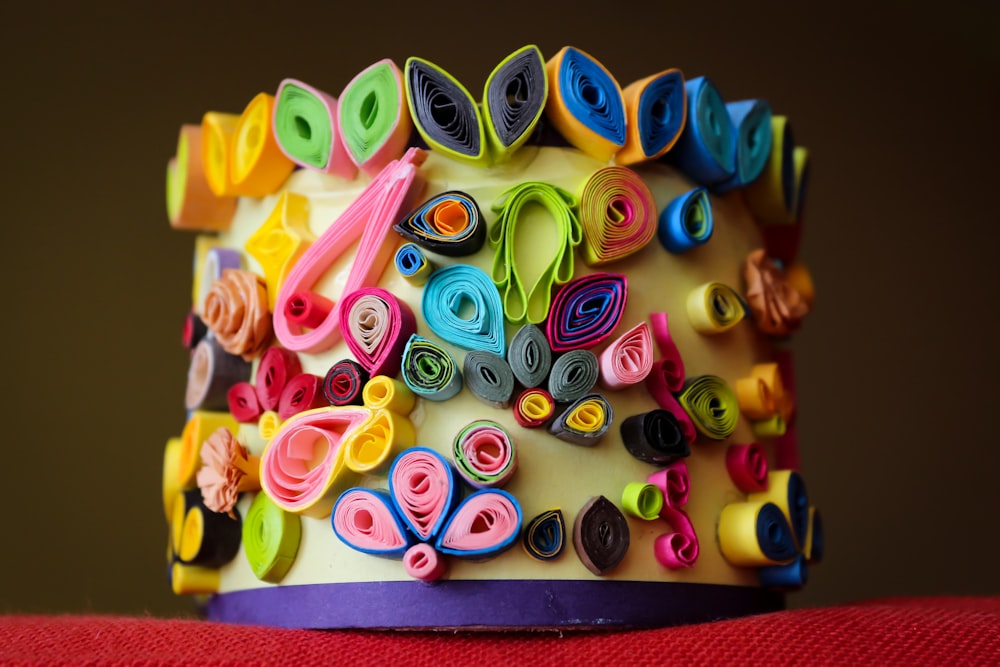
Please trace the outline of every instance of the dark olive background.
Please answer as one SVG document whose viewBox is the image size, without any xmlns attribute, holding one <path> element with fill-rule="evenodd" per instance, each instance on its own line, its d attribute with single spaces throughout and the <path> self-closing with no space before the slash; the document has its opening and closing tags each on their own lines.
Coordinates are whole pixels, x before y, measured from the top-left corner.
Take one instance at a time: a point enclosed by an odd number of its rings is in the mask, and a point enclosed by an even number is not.
<svg viewBox="0 0 1000 667">
<path fill-rule="evenodd" d="M 592 53 L 624 84 L 670 65 L 711 77 L 726 99 L 763 97 L 793 121 L 798 143 L 810 147 L 812 171 L 803 255 L 818 285 L 818 307 L 796 339 L 802 457 L 810 495 L 825 513 L 828 557 L 789 604 L 807 606 L 898 595 L 1000 594 L 997 568 L 998 366 L 997 119 L 1000 22 L 995 3 L 945 3 L 933 10 L 910 10 L 910 3 L 711 3 L 545 2 L 402 3 L 240 3 L 174 3 L 151 10 L 134 3 L 4 3 L 0 17 L 3 282 L 3 427 L 0 431 L 0 612 L 191 613 L 191 601 L 173 597 L 165 584 L 160 472 L 163 443 L 182 429 L 186 355 L 178 339 L 189 297 L 192 234 L 171 231 L 164 215 L 164 174 L 181 122 L 198 122 L 205 110 L 239 111 L 258 91 L 274 92 L 281 78 L 292 75 L 336 94 L 360 70 L 380 58 L 428 57 L 476 91 L 499 59 L 523 44 L 536 42 L 547 57 L 568 43 Z"/>
</svg>

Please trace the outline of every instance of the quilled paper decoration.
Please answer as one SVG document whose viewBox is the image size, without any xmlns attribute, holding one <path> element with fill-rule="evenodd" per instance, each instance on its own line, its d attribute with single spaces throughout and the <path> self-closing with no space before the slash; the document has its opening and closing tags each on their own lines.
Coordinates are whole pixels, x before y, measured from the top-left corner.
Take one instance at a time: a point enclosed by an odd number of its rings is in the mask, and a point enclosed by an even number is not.
<svg viewBox="0 0 1000 667">
<path fill-rule="evenodd" d="M 416 437 L 412 423 L 406 417 L 384 409 L 374 411 L 371 419 L 352 432 L 344 439 L 343 448 L 344 465 L 355 473 L 372 474 L 382 469 L 394 452 L 414 446 Z"/>
<path fill-rule="evenodd" d="M 282 420 L 276 411 L 272 410 L 268 410 L 263 412 L 258 420 L 258 431 L 260 436 L 264 441 L 269 442 L 279 431 L 282 425 Z"/>
<path fill-rule="evenodd" d="M 395 257 L 395 266 L 400 275 L 415 287 L 422 287 L 430 276 L 437 267 L 425 254 L 419 246 L 413 243 L 405 243 L 398 248 Z"/>
<path fill-rule="evenodd" d="M 809 313 L 810 306 L 800 293 L 787 281 L 781 268 L 771 259 L 766 256 L 763 249 L 756 249 L 748 254 L 743 266 L 743 274 L 746 287 L 745 296 L 757 329 L 768 335 L 781 337 L 788 336 L 800 326 L 803 318 Z"/>
<path fill-rule="evenodd" d="M 227 394 L 230 388 L 237 383 L 248 380 L 250 376 L 250 364 L 238 355 L 228 354 L 213 337 L 206 337 L 195 348 L 190 359 L 185 397 L 185 407 L 189 410 L 224 410 L 228 408 Z"/>
<path fill-rule="evenodd" d="M 626 449 L 637 459 L 653 465 L 664 466 L 676 460 L 690 455 L 689 441 L 676 417 L 668 411 L 659 409 L 628 417 L 621 422 L 620 429 L 622 440 Z"/>
<path fill-rule="evenodd" d="M 766 363 L 756 364 L 752 367 L 750 376 L 738 379 L 736 383 L 736 390 L 741 412 L 750 420 L 766 420 L 779 413 L 783 415 L 790 412 L 793 408 L 791 397 L 785 392 L 778 363 Z"/>
<path fill-rule="evenodd" d="M 429 147 L 453 159 L 473 163 L 488 162 L 489 156 L 484 135 L 483 120 L 478 106 L 465 87 L 448 73 L 430 61 L 410 56 L 405 63 L 404 72 L 406 99 L 414 125 Z"/>
<path fill-rule="evenodd" d="M 491 278 L 501 294 L 506 320 L 512 324 L 539 323 L 545 320 L 549 313 L 552 286 L 564 284 L 573 278 L 573 249 L 581 242 L 582 232 L 576 212 L 576 199 L 567 191 L 545 183 L 527 182 L 506 191 L 492 206 L 499 218 L 489 230 L 489 240 L 495 251 Z M 550 257 L 541 273 L 529 287 L 527 281 L 535 276 L 522 276 L 523 266 L 519 267 L 516 252 L 515 237 L 522 211 L 529 204 L 539 205 L 548 213 L 555 228 L 555 244 L 546 252 L 538 251 L 540 257 Z M 526 246 L 534 249 L 540 244 L 551 243 L 552 235 L 545 235 L 536 231 Z M 532 228 L 537 228 L 541 223 L 534 218 Z"/>
<path fill-rule="evenodd" d="M 280 289 L 291 269 L 316 238 L 309 229 L 309 215 L 310 205 L 307 197 L 286 191 L 281 193 L 273 210 L 263 223 L 246 242 L 244 246 L 248 253 L 256 259 L 262 268 L 268 292 L 269 307 L 273 312 Z"/>
<path fill-rule="evenodd" d="M 514 416 L 519 425 L 526 428 L 535 428 L 545 425 L 553 416 L 555 412 L 555 403 L 552 397 L 546 390 L 539 388 L 530 388 L 524 390 L 515 400 L 513 408 Z"/>
<path fill-rule="evenodd" d="M 323 518 L 329 514 L 338 494 L 335 484 L 340 476 L 344 465 L 341 447 L 346 436 L 372 418 L 372 411 L 363 407 L 350 406 L 321 408 L 301 413 L 281 424 L 280 429 L 271 439 L 261 457 L 261 487 L 276 504 L 284 510 L 317 518 Z"/>
<path fill-rule="evenodd" d="M 426 250 L 450 257 L 461 257 L 475 254 L 481 249 L 486 239 L 486 226 L 482 212 L 474 199 L 464 192 L 453 190 L 436 195 L 405 215 L 394 227 L 397 233 Z"/>
<path fill-rule="evenodd" d="M 553 352 L 564 352 L 572 349 L 593 347 L 611 335 L 621 319 L 627 300 L 627 278 L 623 274 L 600 272 L 582 276 L 566 284 L 555 296 L 546 326 L 547 337 Z"/>
<path fill-rule="evenodd" d="M 409 141 L 413 125 L 406 104 L 401 71 L 391 59 L 383 59 L 373 64 L 356 75 L 341 92 L 337 109 L 337 133 L 353 163 L 365 173 L 373 177 L 390 162 L 403 155 Z"/>
<path fill-rule="evenodd" d="M 196 268 L 196 282 L 195 313 L 204 313 L 204 304 L 214 282 L 223 276 L 223 272 L 227 269 L 243 269 L 243 263 L 242 256 L 238 251 L 219 247 L 209 247 L 204 253 L 204 258 Z"/>
<path fill-rule="evenodd" d="M 808 579 L 808 566 L 806 558 L 800 554 L 788 564 L 764 566 L 758 569 L 758 579 L 762 587 L 781 590 L 794 590 L 803 587 Z"/>
<path fill-rule="evenodd" d="M 472 350 L 465 355 L 462 374 L 464 383 L 475 396 L 488 405 L 499 408 L 506 408 L 510 406 L 515 385 L 515 378 L 510 366 L 503 358 L 491 352 L 480 350 Z"/>
<path fill-rule="evenodd" d="M 418 543 L 409 548 L 403 555 L 403 564 L 406 571 L 411 577 L 426 582 L 436 581 L 445 574 L 447 567 L 444 560 L 432 546 L 426 543 Z"/>
<path fill-rule="evenodd" d="M 664 503 L 664 496 L 662 492 L 656 485 L 639 482 L 630 482 L 624 489 L 622 495 L 622 507 L 626 513 L 641 519 L 651 521 L 659 517 Z"/>
<path fill-rule="evenodd" d="M 513 495 L 498 489 L 484 489 L 467 496 L 454 511 L 435 545 L 440 552 L 462 558 L 479 559 L 493 556 L 509 548 L 518 539 L 522 521 L 521 509 Z"/>
<path fill-rule="evenodd" d="M 230 226 L 236 205 L 235 198 L 218 196 L 211 190 L 203 167 L 202 156 L 202 139 L 204 131 L 200 125 L 184 125 L 180 128 L 176 156 L 168 162 L 166 189 L 168 219 L 172 228 L 203 231 L 226 231 Z"/>
<path fill-rule="evenodd" d="M 671 253 L 680 254 L 705 243 L 710 239 L 714 228 L 711 203 L 706 188 L 697 187 L 674 198 L 662 211 L 659 218 L 658 237 L 662 245 Z"/>
<path fill-rule="evenodd" d="M 433 332 L 442 339 L 464 349 L 471 350 L 483 350 L 502 356 L 506 353 L 506 346 L 502 306 L 499 293 L 487 274 L 474 266 L 455 264 L 440 269 L 431 276 L 423 290 L 422 307 L 424 320 Z"/>
<path fill-rule="evenodd" d="M 549 432 L 558 438 L 570 443 L 587 447 L 596 445 L 607 432 L 613 420 L 613 410 L 611 405 L 601 394 L 588 394 L 568 406 L 549 426 Z"/>
<path fill-rule="evenodd" d="M 566 542 L 566 527 L 564 518 L 560 509 L 556 508 L 539 514 L 526 524 L 522 536 L 522 544 L 527 554 L 538 561 L 548 561 L 555 560 L 563 553 Z"/>
<path fill-rule="evenodd" d="M 352 488 L 341 494 L 333 510 L 331 520 L 335 534 L 346 544 L 352 548 L 367 554 L 395 558 L 401 558 L 408 548 L 416 542 L 415 536 L 408 530 L 395 511 L 395 507 L 388 493 L 362 488 Z"/>
<path fill-rule="evenodd" d="M 286 156 L 300 166 L 326 173 L 334 174 L 349 180 L 354 178 L 357 170 L 337 130 L 337 118 L 338 102 L 336 98 L 310 85 L 295 79 L 288 78 L 281 82 L 275 97 L 273 116 L 273 132 L 279 146 Z"/>
<path fill-rule="evenodd" d="M 454 359 L 447 350 L 433 342 L 414 334 L 409 338 L 404 351 L 402 365 L 402 377 L 407 386 L 419 397 L 435 401 L 444 401 L 456 395 L 463 387 L 462 376 Z"/>
<path fill-rule="evenodd" d="M 349 350 L 369 375 L 382 375 L 395 376 L 399 372 L 401 356 L 406 342 L 417 330 L 416 319 L 408 304 L 384 289 L 376 287 L 366 287 L 351 292 L 342 297 L 340 311 L 340 328 Z"/>
<path fill-rule="evenodd" d="M 683 459 L 671 463 L 665 468 L 649 475 L 647 482 L 658 487 L 663 494 L 664 502 L 658 516 L 670 524 L 673 532 L 658 536 L 654 542 L 654 555 L 659 563 L 670 569 L 690 568 L 694 566 L 700 554 L 699 540 L 690 519 L 682 507 L 687 504 L 690 490 L 690 479 L 687 467 Z"/>
<path fill-rule="evenodd" d="M 168 577 L 172 591 L 177 595 L 211 595 L 218 592 L 221 577 L 219 569 L 209 568 L 184 564 L 177 559 L 168 565 Z"/>
<path fill-rule="evenodd" d="M 737 292 L 727 285 L 717 282 L 707 282 L 693 289 L 689 293 L 686 302 L 688 318 L 691 324 L 699 333 L 710 335 L 722 333 L 736 326 L 744 317 L 746 311 L 744 305 Z"/>
<path fill-rule="evenodd" d="M 213 512 L 225 513 L 235 520 L 234 508 L 239 498 L 240 494 L 260 490 L 259 475 L 260 460 L 258 456 L 250 454 L 248 448 L 230 431 L 224 427 L 220 427 L 201 445 L 199 454 L 203 465 L 197 472 L 196 480 L 206 507 Z"/>
<path fill-rule="evenodd" d="M 597 382 L 599 375 L 599 363 L 597 357 L 588 350 L 572 350 L 559 356 L 553 364 L 549 377 L 548 386 L 549 393 L 555 401 L 562 403 L 572 402 L 588 394 Z"/>
<path fill-rule="evenodd" d="M 543 56 L 536 45 L 527 45 L 509 55 L 491 72 L 484 86 L 482 113 L 486 135 L 493 161 L 498 163 L 506 160 L 527 140 L 538 123 L 543 113 L 548 95 L 548 83 Z"/>
<path fill-rule="evenodd" d="M 263 410 L 276 410 L 279 404 L 281 395 L 286 384 L 294 377 L 302 372 L 301 365 L 297 355 L 292 351 L 276 346 L 272 346 L 266 350 L 259 361 L 254 385 L 260 405 Z"/>
<path fill-rule="evenodd" d="M 544 383 L 548 376 L 551 368 L 552 356 L 548 341 L 542 331 L 536 325 L 528 323 L 521 326 L 510 342 L 507 358 L 515 378 L 526 388 L 537 387 Z"/>
<path fill-rule="evenodd" d="M 517 450 L 511 435 L 498 423 L 488 420 L 477 420 L 464 427 L 458 434 L 453 443 L 453 457 L 459 473 L 473 488 L 485 488 L 503 486 L 514 473 L 517 467 Z"/>
<path fill-rule="evenodd" d="M 239 426 L 235 419 L 227 412 L 222 412 L 199 410 L 195 410 L 190 412 L 181 435 L 181 444 L 176 467 L 178 477 L 176 481 L 180 488 L 188 489 L 194 487 L 196 483 L 196 476 L 201 464 L 200 455 L 201 446 L 219 427 L 224 427 L 234 434 L 238 432 Z"/>
<path fill-rule="evenodd" d="M 595 171 L 584 186 L 580 201 L 580 216 L 583 232 L 583 253 L 585 262 L 591 266 L 601 265 L 622 259 L 644 248 L 656 234 L 656 206 L 654 198 L 644 180 L 632 170 L 622 166 L 608 166 Z"/>
<path fill-rule="evenodd" d="M 755 437 L 773 439 L 784 435 L 787 429 L 787 425 L 781 414 L 775 414 L 767 419 L 753 422 L 752 429 Z"/>
<path fill-rule="evenodd" d="M 726 467 L 735 486 L 744 493 L 752 493 L 768 490 L 768 466 L 767 459 L 762 447 L 757 443 L 729 445 L 726 454 Z"/>
<path fill-rule="evenodd" d="M 255 388 L 248 382 L 239 382 L 232 386 L 227 393 L 227 402 L 229 411 L 239 423 L 256 423 L 263 411 L 258 400 Z"/>
<path fill-rule="evenodd" d="M 358 363 L 349 359 L 344 359 L 332 365 L 328 370 L 322 382 L 322 394 L 329 405 L 337 406 L 360 405 L 364 404 L 363 395 L 363 390 L 369 380 L 369 375 L 366 369 Z"/>
<path fill-rule="evenodd" d="M 599 357 L 601 386 L 610 390 L 618 390 L 644 381 L 653 369 L 653 339 L 647 322 L 640 322 L 606 347 Z"/>
<path fill-rule="evenodd" d="M 734 160 L 735 172 L 729 180 L 715 187 L 716 191 L 727 191 L 734 188 L 742 188 L 758 178 L 766 165 L 771 151 L 772 137 L 771 107 L 765 100 L 749 99 L 725 104 L 736 135 Z"/>
<path fill-rule="evenodd" d="M 268 297 L 265 282 L 254 272 L 236 269 L 225 269 L 220 278 L 213 283 L 204 301 L 203 320 L 223 349 L 231 354 L 241 355 L 248 362 L 258 356 L 269 344 L 272 338 L 271 318 L 268 311 Z"/>
<path fill-rule="evenodd" d="M 301 536 L 301 520 L 299 516 L 284 511 L 275 505 L 265 493 L 258 493 L 253 500 L 243 524 L 242 535 L 244 550 L 252 571 L 259 580 L 275 583 L 281 582 L 296 558 Z"/>
<path fill-rule="evenodd" d="M 773 504 L 781 510 L 787 520 L 792 532 L 792 539 L 797 546 L 801 546 L 805 542 L 808 529 L 809 513 L 809 504 L 808 497 L 802 476 L 794 470 L 770 470 L 767 476 L 767 490 L 752 493 L 748 495 L 748 502 L 768 502 Z"/>
<path fill-rule="evenodd" d="M 275 97 L 266 93 L 259 93 L 248 104 L 240 116 L 235 128 L 229 154 L 229 175 L 232 184 L 231 194 L 253 197 L 262 197 L 276 192 L 294 168 L 294 163 L 286 157 L 280 148 L 272 130 L 272 112 Z"/>
<path fill-rule="evenodd" d="M 702 76 L 685 82 L 688 104 L 687 123 L 676 144 L 667 156 L 674 163 L 690 178 L 700 185 L 711 186 L 727 181 L 735 172 L 736 133 L 722 97 L 709 79 Z"/>
<path fill-rule="evenodd" d="M 215 195 L 220 197 L 237 195 L 231 176 L 230 154 L 240 116 L 236 114 L 231 114 L 216 112 L 208 112 L 203 115 L 202 124 L 201 158 L 205 176 L 210 188 Z"/>
<path fill-rule="evenodd" d="M 622 92 L 626 110 L 627 137 L 625 145 L 615 156 L 616 163 L 626 165 L 658 158 L 668 152 L 675 144 L 686 123 L 687 101 L 683 75 L 679 69 L 668 69 L 629 84 Z"/>
<path fill-rule="evenodd" d="M 346 278 L 342 293 L 348 294 L 374 283 L 381 274 L 395 251 L 395 245 L 386 241 L 387 233 L 400 211 L 412 206 L 411 199 L 417 197 L 423 186 L 423 178 L 418 169 L 427 155 L 416 148 L 408 150 L 402 158 L 387 165 L 362 192 L 309 248 L 292 268 L 279 294 L 274 313 L 274 330 L 279 340 L 288 349 L 310 353 L 322 352 L 338 342 L 342 334 L 339 325 L 342 302 L 338 301 L 323 321 L 308 331 L 288 320 L 284 307 L 290 298 L 309 291 L 346 250 L 357 244 L 357 253 L 352 267 Z"/>
<path fill-rule="evenodd" d="M 374 410 L 385 409 L 400 415 L 408 415 L 414 408 L 416 398 L 411 390 L 402 382 L 387 376 L 374 376 L 365 384 L 362 394 L 364 405 Z"/>
<path fill-rule="evenodd" d="M 652 397 L 665 409 L 669 409 L 664 403 L 671 405 L 670 401 L 665 401 L 663 396 L 679 392 L 682 388 L 685 377 L 684 364 L 678 349 L 670 334 L 667 314 L 662 312 L 650 314 L 650 321 L 652 332 L 661 356 L 659 360 L 655 362 L 646 380 L 646 385 Z"/>
<path fill-rule="evenodd" d="M 616 567 L 624 558 L 630 546 L 630 535 L 627 520 L 616 506 L 603 496 L 597 496 L 590 499 L 580 510 L 574 523 L 574 543 L 578 557 L 587 569 L 599 576 L 606 574 Z"/>
<path fill-rule="evenodd" d="M 182 329 L 182 343 L 187 350 L 193 350 L 204 338 L 208 334 L 208 329 L 198 314 L 192 311 L 188 313 L 185 317 Z"/>
<path fill-rule="evenodd" d="M 184 492 L 184 501 L 175 503 L 175 518 L 178 511 L 183 512 L 179 534 L 180 538 L 175 544 L 177 558 L 184 564 L 213 568 L 217 568 L 231 561 L 238 551 L 241 537 L 241 519 L 234 509 L 235 520 L 225 513 L 219 513 L 209 510 L 201 500 L 200 491 Z"/>
<path fill-rule="evenodd" d="M 309 329 L 316 328 L 322 325 L 334 308 L 335 302 L 321 295 L 307 291 L 293 293 L 285 302 L 284 314 L 288 322 L 293 326 Z"/>
<path fill-rule="evenodd" d="M 550 89 L 545 111 L 548 119 L 564 138 L 585 153 L 601 161 L 609 161 L 626 143 L 626 114 L 621 88 L 612 75 L 595 59 L 581 50 L 566 46 L 546 62 L 546 68 Z"/>
<path fill-rule="evenodd" d="M 164 509 L 167 522 L 171 521 L 173 509 L 173 504 L 182 488 L 179 470 L 181 451 L 183 447 L 182 437 L 172 437 L 167 440 L 164 450 L 162 476 L 162 489 Z"/>
<path fill-rule="evenodd" d="M 735 396 L 723 379 L 712 375 L 703 375 L 687 379 L 677 400 L 693 422 L 699 433 L 709 439 L 722 440 L 730 436 L 735 429 L 739 415 L 738 404 Z"/>
<path fill-rule="evenodd" d="M 756 567 L 787 563 L 796 556 L 796 546 L 788 521 L 780 508 L 773 503 L 764 501 L 748 501 L 726 504 L 720 515 L 717 529 L 720 548 L 725 559 L 732 565 L 747 567 Z"/>
<path fill-rule="evenodd" d="M 807 560 L 810 564 L 822 562 L 825 544 L 823 526 L 820 511 L 810 505 L 809 512 L 809 527 L 807 533 L 807 537 L 802 551 Z"/>
<path fill-rule="evenodd" d="M 744 191 L 746 201 L 756 220 L 763 225 L 777 225 L 795 222 L 796 217 L 796 183 L 795 142 L 791 124 L 785 115 L 771 115 L 771 126 L 772 146 L 767 160 L 758 178 L 748 185 Z"/>
<path fill-rule="evenodd" d="M 324 394 L 324 380 L 316 375 L 305 373 L 301 373 L 290 380 L 282 392 L 277 411 L 280 418 L 284 421 L 301 412 L 329 405 Z"/>
</svg>

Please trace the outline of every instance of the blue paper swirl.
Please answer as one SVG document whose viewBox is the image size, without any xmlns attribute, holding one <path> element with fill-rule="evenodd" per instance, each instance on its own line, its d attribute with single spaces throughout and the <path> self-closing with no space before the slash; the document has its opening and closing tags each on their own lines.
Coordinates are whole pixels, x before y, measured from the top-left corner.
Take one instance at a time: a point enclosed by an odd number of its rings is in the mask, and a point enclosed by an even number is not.
<svg viewBox="0 0 1000 667">
<path fill-rule="evenodd" d="M 429 270 L 433 271 L 433 266 L 419 246 L 413 243 L 405 243 L 399 247 L 396 253 L 394 262 L 397 270 L 403 277 L 409 281 L 413 281 L 420 275 Z"/>
<path fill-rule="evenodd" d="M 788 561 L 796 556 L 797 550 L 791 529 L 781 509 L 773 503 L 764 503 L 757 514 L 757 519 L 755 531 L 758 544 L 764 556 L 773 561 Z"/>
<path fill-rule="evenodd" d="M 683 75 L 680 70 L 673 69 L 665 72 L 647 85 L 639 97 L 637 119 L 641 146 L 645 155 L 652 156 L 657 155 L 669 144 L 674 141 L 685 123 L 685 110 L 684 106 L 686 99 Z"/>
<path fill-rule="evenodd" d="M 760 584 L 765 587 L 783 590 L 791 590 L 800 588 L 808 582 L 808 567 L 806 559 L 800 555 L 789 564 L 766 566 L 758 569 L 758 576 Z"/>
<path fill-rule="evenodd" d="M 751 99 L 727 103 L 726 108 L 736 132 L 735 151 L 735 173 L 729 180 L 713 188 L 717 191 L 721 192 L 736 188 L 744 187 L 758 178 L 766 165 L 770 154 L 772 143 L 772 114 L 770 106 L 765 100 Z"/>
<path fill-rule="evenodd" d="M 698 187 L 676 197 L 662 211 L 659 218 L 658 237 L 662 245 L 671 253 L 679 254 L 708 241 L 713 233 L 713 219 L 711 203 L 706 188 Z"/>
<path fill-rule="evenodd" d="M 626 128 L 624 107 L 619 87 L 602 67 L 581 51 L 570 47 L 564 53 L 558 75 L 562 104 L 577 120 L 602 137 L 619 145 L 624 144 Z"/>
<path fill-rule="evenodd" d="M 451 265 L 434 272 L 425 286 L 422 301 L 422 308 L 424 319 L 433 332 L 443 339 L 467 350 L 484 350 L 502 357 L 506 354 L 505 332 L 503 321 L 503 308 L 498 291 L 488 275 L 476 267 L 465 265 Z"/>
<path fill-rule="evenodd" d="M 710 80 L 704 77 L 687 80 L 688 110 L 687 123 L 676 145 L 667 155 L 685 174 L 700 185 L 711 186 L 721 183 L 732 177 L 735 172 L 735 152 L 736 132 L 722 98 Z"/>
<path fill-rule="evenodd" d="M 552 304 L 546 330 L 551 349 L 555 352 L 564 352 L 572 349 L 592 347 L 608 337 L 617 326 L 624 311 L 627 300 L 627 278 L 623 274 L 600 272 L 582 276 L 565 285 L 557 294 Z"/>
</svg>

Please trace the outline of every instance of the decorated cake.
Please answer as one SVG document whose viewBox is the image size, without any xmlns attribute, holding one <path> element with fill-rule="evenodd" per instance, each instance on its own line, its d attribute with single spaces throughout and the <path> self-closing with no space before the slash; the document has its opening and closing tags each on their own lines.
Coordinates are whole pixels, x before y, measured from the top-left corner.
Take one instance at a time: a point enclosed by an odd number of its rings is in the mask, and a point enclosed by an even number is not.
<svg viewBox="0 0 1000 667">
<path fill-rule="evenodd" d="M 212 620 L 291 627 L 444 628 L 652 627 L 780 609 L 786 592 L 801 587 L 823 551 L 822 523 L 798 466 L 794 368 L 788 342 L 814 303 L 810 274 L 797 260 L 809 154 L 794 142 L 789 121 L 762 99 L 728 100 L 710 79 L 667 68 L 624 86 L 593 56 L 573 46 L 548 55 L 529 45 L 507 56 L 486 77 L 480 98 L 438 64 L 419 58 L 378 61 L 332 92 L 291 78 L 253 97 L 242 111 L 208 111 L 198 124 L 183 125 L 167 177 L 167 214 L 174 229 L 195 231 L 192 309 L 186 316 L 182 340 L 191 353 L 184 402 L 188 415 L 164 449 L 163 498 L 168 530 L 167 579 L 175 593 L 193 595 Z"/>
</svg>

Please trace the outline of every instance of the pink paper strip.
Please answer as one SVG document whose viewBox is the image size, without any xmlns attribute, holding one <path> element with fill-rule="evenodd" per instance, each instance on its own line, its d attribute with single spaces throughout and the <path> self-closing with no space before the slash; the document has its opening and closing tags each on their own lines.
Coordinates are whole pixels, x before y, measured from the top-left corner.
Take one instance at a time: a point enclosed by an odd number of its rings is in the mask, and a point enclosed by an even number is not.
<svg viewBox="0 0 1000 667">
<path fill-rule="evenodd" d="M 765 454 L 762 447 L 757 443 L 730 445 L 726 453 L 726 465 L 730 476 L 736 487 L 745 493 L 757 492 L 766 490 L 768 486 L 768 466 Z"/>
<path fill-rule="evenodd" d="M 436 581 L 446 572 L 446 563 L 430 544 L 418 543 L 407 550 L 403 557 L 404 568 L 411 577 L 427 582 Z"/>
<path fill-rule="evenodd" d="M 649 374 L 653 367 L 653 340 L 647 322 L 641 322 L 610 344 L 600 355 L 600 381 L 602 386 L 611 390 L 617 390 L 643 381 Z"/>
<path fill-rule="evenodd" d="M 681 460 L 672 463 L 665 468 L 649 475 L 646 481 L 657 486 L 664 493 L 664 504 L 659 517 L 670 523 L 674 532 L 659 536 L 654 543 L 654 553 L 658 561 L 667 568 L 674 569 L 693 567 L 699 555 L 699 545 L 697 536 L 692 523 L 681 507 L 687 503 L 690 490 L 690 478 L 685 462 Z"/>
<path fill-rule="evenodd" d="M 375 287 L 366 287 L 347 294 L 341 299 L 340 318 L 340 329 L 353 356 L 372 376 L 383 375 L 395 377 L 399 372 L 406 343 L 417 330 L 416 319 L 410 307 L 386 290 Z"/>
</svg>

